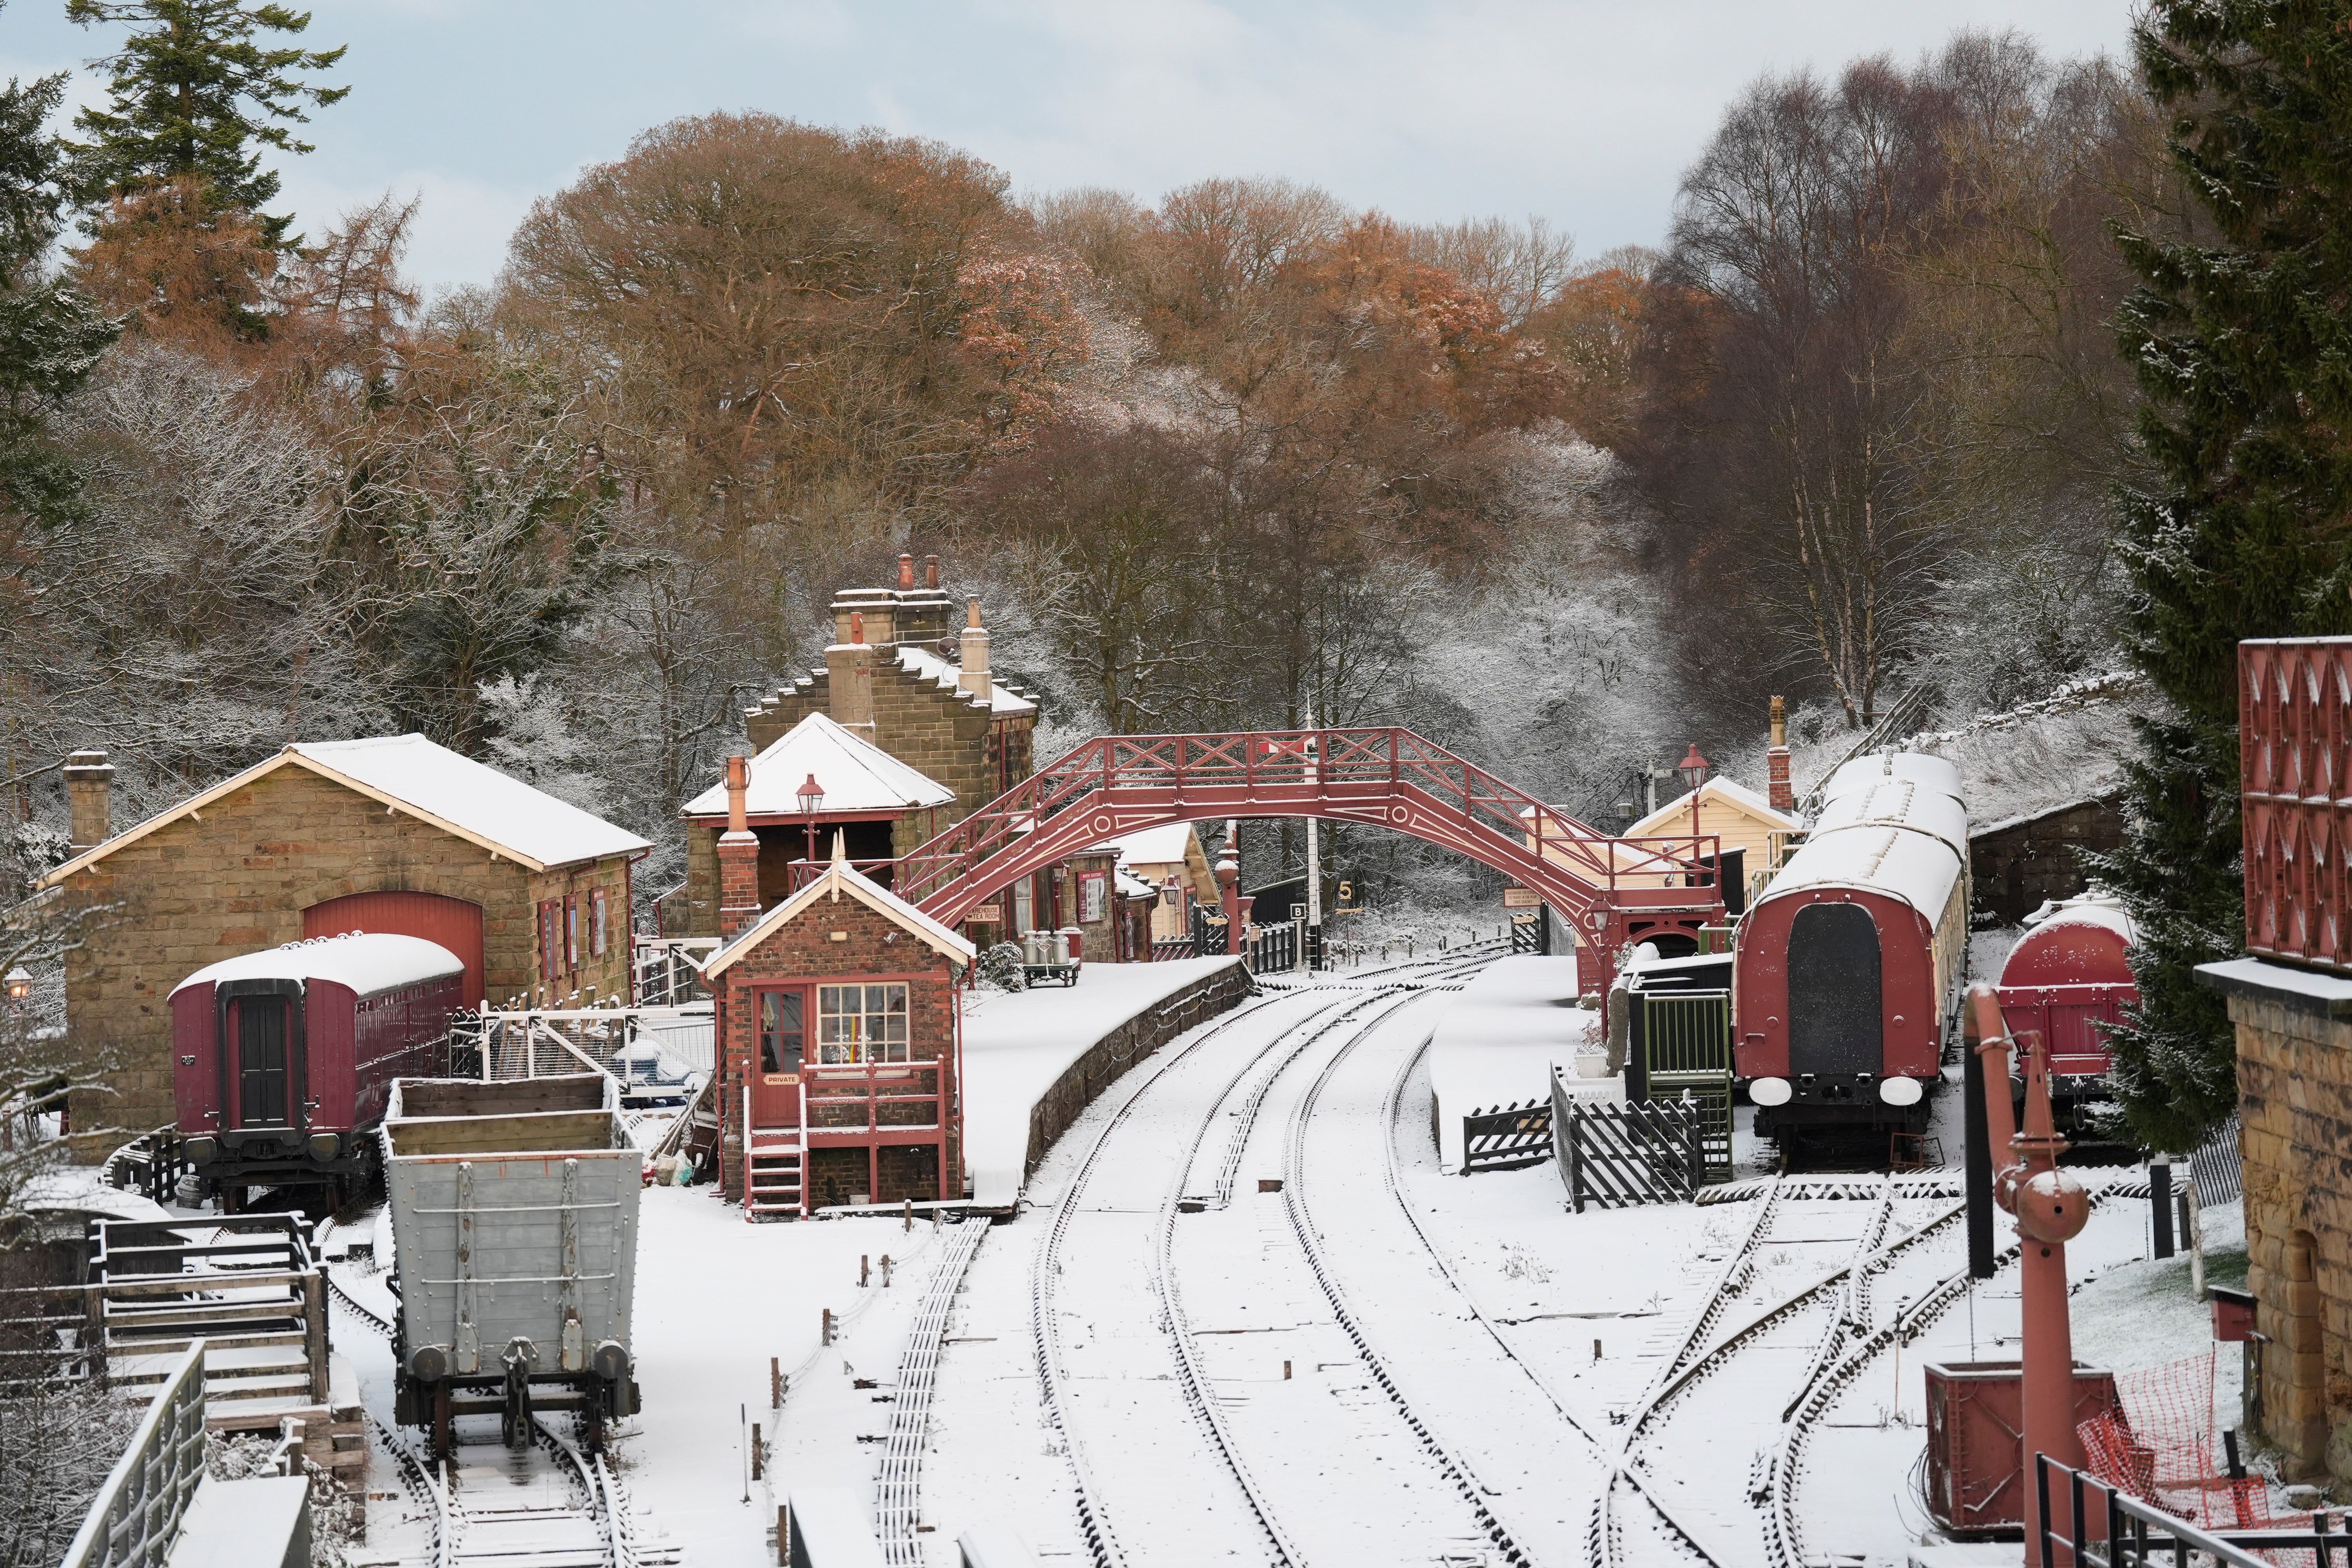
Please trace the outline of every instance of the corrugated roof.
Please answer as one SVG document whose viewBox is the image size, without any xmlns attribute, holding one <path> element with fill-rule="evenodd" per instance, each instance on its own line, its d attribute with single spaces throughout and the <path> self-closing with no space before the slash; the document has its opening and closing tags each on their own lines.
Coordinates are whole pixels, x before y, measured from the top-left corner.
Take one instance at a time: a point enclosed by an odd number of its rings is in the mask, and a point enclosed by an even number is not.
<svg viewBox="0 0 2352 1568">
<path fill-rule="evenodd" d="M 803 809 L 797 792 L 812 774 L 824 790 L 823 812 L 899 812 L 952 803 L 955 794 L 822 712 L 813 712 L 751 759 L 746 808 L 751 816 L 799 816 Z M 691 799 L 681 810 L 687 816 L 724 817 L 728 808 L 724 781 Z"/>
</svg>

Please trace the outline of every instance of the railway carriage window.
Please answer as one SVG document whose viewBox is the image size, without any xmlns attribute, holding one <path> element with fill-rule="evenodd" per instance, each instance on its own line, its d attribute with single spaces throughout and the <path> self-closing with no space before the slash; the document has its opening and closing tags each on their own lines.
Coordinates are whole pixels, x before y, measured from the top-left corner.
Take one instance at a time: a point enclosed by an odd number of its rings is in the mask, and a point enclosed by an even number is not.
<svg viewBox="0 0 2352 1568">
<path fill-rule="evenodd" d="M 1860 1072 L 1877 1073 L 1883 1069 L 1883 998 L 1879 937 L 1875 921 L 1867 910 L 1852 903 L 1821 903 L 1800 909 L 1790 924 L 1788 949 L 1790 1070 L 1799 1074 L 1844 1075 Z"/>
<path fill-rule="evenodd" d="M 803 997 L 801 992 L 759 992 L 759 1038 L 761 1073 L 774 1075 L 797 1073 L 802 1067 L 803 1051 Z"/>
<path fill-rule="evenodd" d="M 819 1031 L 820 1060 L 827 1065 L 868 1062 L 902 1062 L 908 1059 L 908 987 L 903 983 L 819 986 Z"/>
<path fill-rule="evenodd" d="M 287 1006 L 283 1001 L 244 997 L 236 1003 L 239 1090 L 239 1124 L 247 1126 L 286 1124 L 287 1121 Z"/>
</svg>

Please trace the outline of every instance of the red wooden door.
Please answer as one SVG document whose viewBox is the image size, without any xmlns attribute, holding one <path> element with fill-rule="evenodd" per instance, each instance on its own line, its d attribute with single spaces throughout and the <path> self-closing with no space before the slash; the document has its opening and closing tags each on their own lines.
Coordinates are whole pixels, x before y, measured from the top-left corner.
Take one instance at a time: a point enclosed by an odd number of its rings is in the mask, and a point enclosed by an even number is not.
<svg viewBox="0 0 2352 1568">
<path fill-rule="evenodd" d="M 464 1004 L 478 1008 L 484 998 L 484 930 L 481 906 L 457 899 L 410 890 L 356 893 L 312 906 L 304 911 L 304 937 L 331 936 L 352 931 L 418 937 L 446 947 L 465 964 Z"/>
<path fill-rule="evenodd" d="M 747 994 L 753 1009 L 754 1054 L 751 1065 L 753 1125 L 762 1128 L 798 1126 L 800 1120 L 800 1074 L 803 1060 L 808 1025 L 806 991 L 796 989 L 760 989 Z"/>
</svg>

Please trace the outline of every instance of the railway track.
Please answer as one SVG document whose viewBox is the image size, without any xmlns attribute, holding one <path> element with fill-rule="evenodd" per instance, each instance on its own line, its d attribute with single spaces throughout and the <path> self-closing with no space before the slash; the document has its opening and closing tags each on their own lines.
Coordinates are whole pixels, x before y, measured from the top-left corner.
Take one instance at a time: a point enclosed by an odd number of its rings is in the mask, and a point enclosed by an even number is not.
<svg viewBox="0 0 2352 1568">
<path fill-rule="evenodd" d="M 452 1455 L 436 1462 L 421 1454 L 404 1434 L 368 1412 L 368 1428 L 399 1468 L 404 1489 L 416 1504 L 429 1533 L 422 1568 L 654 1568 L 680 1562 L 680 1547 L 667 1541 L 640 1542 L 641 1520 L 604 1455 L 584 1453 L 554 1419 L 537 1415 L 530 1447 L 511 1450 L 495 1437 L 470 1438 L 469 1428 L 488 1417 L 461 1417 Z M 390 1343 L 395 1326 L 328 1272 L 329 1296 L 352 1321 Z"/>
<path fill-rule="evenodd" d="M 1161 1058 L 1098 1131 L 1075 1166 L 1039 1247 L 1031 1286 L 1031 1337 L 1046 1409 L 1071 1472 L 1081 1540 L 1099 1568 L 1119 1568 L 1149 1551 L 1187 1563 L 1224 1557 L 1303 1566 L 1307 1559 L 1234 1439 L 1220 1392 L 1194 1344 L 1173 1264 L 1175 1216 L 1229 1202 L 1238 1163 L 1272 1084 L 1308 1049 L 1367 1008 L 1384 1012 L 1487 962 L 1484 952 L 1416 964 L 1417 974 L 1375 986 L 1274 987 Z M 1084 1301 L 1065 1292 L 1066 1279 L 1078 1273 L 1151 1281 L 1156 1333 L 1118 1320 L 1134 1295 Z M 1202 1196 L 1186 1194 L 1212 1128 L 1234 1123 Z M 1130 1142 L 1165 1145 L 1157 1156 L 1106 1161 Z M 1281 1050 L 1285 1035 L 1303 1036 Z"/>
</svg>

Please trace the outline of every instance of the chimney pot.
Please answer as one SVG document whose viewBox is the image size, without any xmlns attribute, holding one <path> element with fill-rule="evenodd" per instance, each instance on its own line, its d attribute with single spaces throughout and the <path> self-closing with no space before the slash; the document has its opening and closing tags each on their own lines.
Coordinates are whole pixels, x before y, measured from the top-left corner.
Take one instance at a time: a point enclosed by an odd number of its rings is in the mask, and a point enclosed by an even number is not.
<svg viewBox="0 0 2352 1568">
<path fill-rule="evenodd" d="M 898 559 L 898 587 L 903 591 L 911 591 L 914 585 L 913 570 L 913 556 L 909 553 L 902 553 Z"/>
<path fill-rule="evenodd" d="M 940 585 L 940 559 L 935 553 L 925 556 L 925 586 L 931 590 L 938 590 Z"/>
<path fill-rule="evenodd" d="M 967 694 L 985 699 L 991 696 L 990 635 L 982 624 L 979 600 L 969 600 L 967 626 L 960 634 L 959 646 L 960 666 L 958 679 L 959 688 Z"/>
<path fill-rule="evenodd" d="M 864 620 L 862 612 L 853 611 L 850 617 L 850 641 L 854 644 L 861 644 L 865 643 L 864 627 Z"/>
</svg>

